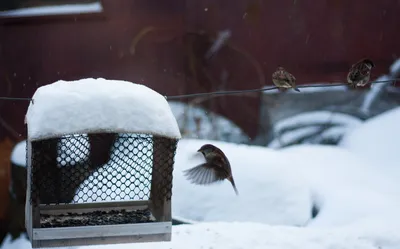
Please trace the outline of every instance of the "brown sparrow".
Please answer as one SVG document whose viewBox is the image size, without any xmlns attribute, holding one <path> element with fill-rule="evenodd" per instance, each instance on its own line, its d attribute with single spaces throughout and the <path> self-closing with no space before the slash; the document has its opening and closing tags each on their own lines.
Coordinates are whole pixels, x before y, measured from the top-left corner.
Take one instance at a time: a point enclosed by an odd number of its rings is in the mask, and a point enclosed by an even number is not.
<svg viewBox="0 0 400 249">
<path fill-rule="evenodd" d="M 347 76 L 347 80 L 350 85 L 350 86 L 354 87 L 359 86 L 365 86 L 369 82 L 371 70 L 375 65 L 374 64 L 370 59 L 362 59 L 351 67 Z"/>
<path fill-rule="evenodd" d="M 183 171 L 188 180 L 194 184 L 201 185 L 208 185 L 216 182 L 226 180 L 230 181 L 237 195 L 238 195 L 238 191 L 235 185 L 231 170 L 230 162 L 222 151 L 218 148 L 210 144 L 205 144 L 197 151 L 202 153 L 206 160 L 206 162 L 190 169 Z"/>
<path fill-rule="evenodd" d="M 272 80 L 275 85 L 276 86 L 277 86 L 280 91 L 285 91 L 290 88 L 292 88 L 296 91 L 299 92 L 301 91 L 297 88 L 295 83 L 296 79 L 292 74 L 288 72 L 282 67 L 278 67 L 276 71 L 272 74 Z"/>
</svg>

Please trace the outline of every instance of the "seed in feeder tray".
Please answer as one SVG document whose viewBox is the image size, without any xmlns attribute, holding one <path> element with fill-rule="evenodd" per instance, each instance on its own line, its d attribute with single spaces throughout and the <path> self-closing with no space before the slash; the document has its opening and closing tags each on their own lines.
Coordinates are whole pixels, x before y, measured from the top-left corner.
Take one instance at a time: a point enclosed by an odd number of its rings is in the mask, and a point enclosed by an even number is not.
<svg viewBox="0 0 400 249">
<path fill-rule="evenodd" d="M 56 215 L 49 215 L 45 214 L 41 215 L 41 228 L 58 227 L 90 226 L 103 225 L 111 225 L 124 224 L 141 223 L 152 222 L 155 220 L 151 218 L 151 212 L 147 209 L 142 210 L 129 211 L 123 210 L 112 210 L 108 212 L 104 211 L 97 211 L 86 213 L 72 213 Z"/>
</svg>

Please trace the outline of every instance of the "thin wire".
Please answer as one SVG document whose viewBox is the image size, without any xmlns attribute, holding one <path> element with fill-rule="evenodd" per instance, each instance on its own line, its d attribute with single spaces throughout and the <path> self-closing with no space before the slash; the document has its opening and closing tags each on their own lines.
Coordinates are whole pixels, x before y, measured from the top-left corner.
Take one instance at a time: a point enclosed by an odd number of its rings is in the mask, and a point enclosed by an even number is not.
<svg viewBox="0 0 400 249">
<path fill-rule="evenodd" d="M 246 93 L 259 92 L 269 91 L 274 90 L 279 88 L 275 86 L 271 87 L 266 87 L 254 89 L 241 90 L 219 91 L 200 93 L 187 94 L 183 95 L 165 96 L 166 100 L 170 100 L 188 98 L 204 96 L 219 95 L 233 95 Z M 295 87 L 300 88 L 304 88 L 321 87 L 344 86 L 349 84 L 347 83 L 338 83 L 328 84 L 324 83 L 326 84 L 319 84 L 299 85 Z M 0 97 L 0 100 L 19 100 L 32 101 L 33 104 L 33 99 L 31 98 L 6 97 L 5 97 Z M 391 82 L 395 82 L 400 79 L 400 78 L 396 78 L 394 79 L 379 81 L 373 81 L 369 84 L 384 83 Z"/>
<path fill-rule="evenodd" d="M 246 93 L 255 92 L 267 91 L 277 89 L 277 87 L 271 87 L 269 88 L 261 88 L 257 89 L 239 90 L 223 91 L 219 91 L 204 93 L 198 93 L 182 95 L 170 96 L 164 96 L 169 100 L 185 98 L 195 97 L 211 95 L 230 95 Z"/>
<path fill-rule="evenodd" d="M 33 99 L 31 98 L 24 98 L 20 97 L 22 98 L 16 97 L 0 97 L 0 100 L 21 100 L 32 101 L 33 104 Z"/>
<path fill-rule="evenodd" d="M 245 93 L 256 92 L 261 92 L 273 90 L 277 89 L 279 88 L 275 86 L 273 87 L 261 88 L 255 89 L 241 90 L 223 91 L 219 91 L 204 93 L 198 93 L 182 95 L 168 96 L 164 96 L 169 100 L 187 98 L 204 96 L 211 95 L 232 95 Z M 303 88 L 322 87 L 343 86 L 348 85 L 348 83 L 335 83 L 333 84 L 316 84 L 302 85 L 298 85 L 295 87 L 299 88 Z M 395 79 L 380 81 L 373 81 L 369 84 L 393 82 L 400 80 L 400 77 Z"/>
</svg>

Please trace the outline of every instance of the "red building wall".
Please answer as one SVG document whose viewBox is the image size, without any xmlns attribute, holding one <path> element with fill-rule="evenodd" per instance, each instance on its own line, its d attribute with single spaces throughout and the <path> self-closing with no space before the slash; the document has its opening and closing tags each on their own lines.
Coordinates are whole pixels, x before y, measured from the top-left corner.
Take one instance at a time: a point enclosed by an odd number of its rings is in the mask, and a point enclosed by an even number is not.
<svg viewBox="0 0 400 249">
<path fill-rule="evenodd" d="M 267 1 L 257 0 L 238 1 L 218 0 L 177 0 L 173 1 L 153 0 L 103 0 L 104 13 L 100 14 L 6 19 L 0 17 L 0 96 L 31 97 L 37 87 L 62 79 L 69 80 L 90 77 L 99 77 L 126 80 L 144 84 L 165 95 L 172 95 L 223 89 L 227 90 L 257 88 L 265 84 L 270 85 L 270 74 L 281 64 L 294 74 L 300 83 L 335 81 L 343 81 L 349 66 L 362 57 L 369 57 L 375 61 L 377 66 L 373 72 L 374 76 L 387 72 L 389 66 L 400 54 L 400 36 L 398 32 L 400 1 L 394 0 L 369 1 L 357 0 L 350 1 L 344 0 L 271 0 Z M 213 98 L 212 108 L 233 121 L 252 137 L 258 132 L 259 94 L 248 96 L 233 96 Z M 0 102 L 0 142 L 7 137 L 15 142 L 24 138 L 26 134 L 23 122 L 28 101 L 4 101 Z M 230 29 L 232 33 L 231 48 L 224 47 L 208 64 L 201 60 L 201 56 L 208 46 L 208 37 L 188 34 L 204 32 L 211 35 L 223 29 Z M 132 41 L 143 28 L 151 26 L 157 28 L 145 36 L 138 42 L 132 55 Z M 225 86 L 218 83 L 222 69 L 230 73 Z M 195 53 L 195 78 L 191 68 L 193 57 Z M 5 189 L 6 182 L 1 181 L 0 189 Z M 206 77 L 204 70 L 213 77 Z"/>
</svg>

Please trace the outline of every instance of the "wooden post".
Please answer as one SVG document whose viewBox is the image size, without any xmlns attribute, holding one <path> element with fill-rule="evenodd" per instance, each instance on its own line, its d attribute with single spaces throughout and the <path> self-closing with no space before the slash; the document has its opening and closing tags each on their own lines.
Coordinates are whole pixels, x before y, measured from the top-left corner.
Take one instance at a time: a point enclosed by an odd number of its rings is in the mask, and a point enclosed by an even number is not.
<svg viewBox="0 0 400 249">
<path fill-rule="evenodd" d="M 32 146 L 31 141 L 27 140 L 27 146 L 26 144 L 27 150 L 26 149 L 27 156 L 27 187 L 26 191 L 27 191 L 26 195 L 25 206 L 25 224 L 28 236 L 31 242 L 32 242 L 32 234 L 33 226 L 32 217 L 33 219 L 32 210 L 31 193 L 32 173 L 32 160 L 31 162 L 32 154 Z"/>
<path fill-rule="evenodd" d="M 171 199 L 169 195 L 172 190 L 170 187 L 172 187 L 172 181 L 173 159 L 172 161 L 169 159 L 173 158 L 174 153 L 168 143 L 170 143 L 169 139 L 153 136 L 153 157 L 152 178 L 151 183 L 150 204 L 150 208 L 154 216 L 158 222 L 171 221 L 172 217 L 171 212 Z"/>
</svg>

